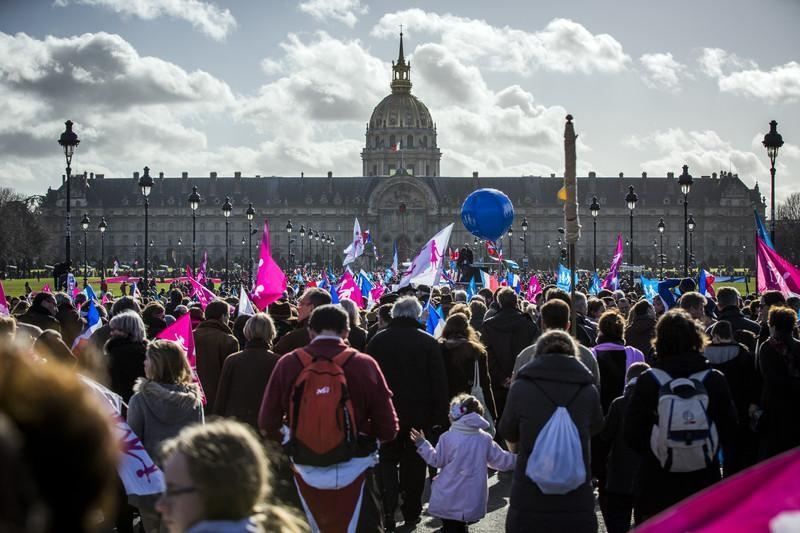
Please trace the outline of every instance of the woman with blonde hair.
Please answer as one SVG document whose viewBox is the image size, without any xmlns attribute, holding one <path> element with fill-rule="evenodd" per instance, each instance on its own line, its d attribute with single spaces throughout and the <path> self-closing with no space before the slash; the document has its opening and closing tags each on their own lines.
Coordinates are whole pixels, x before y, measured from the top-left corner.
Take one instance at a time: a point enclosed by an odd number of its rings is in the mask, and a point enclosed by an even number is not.
<svg viewBox="0 0 800 533">
<path fill-rule="evenodd" d="M 205 425 L 186 428 L 175 438 L 167 442 L 163 448 L 166 490 L 155 505 L 166 527 L 171 533 L 209 533 L 213 532 L 246 533 L 277 531 L 292 533 L 306 531 L 307 527 L 298 519 L 282 510 L 268 504 L 270 477 L 267 458 L 258 437 L 246 425 L 230 420 L 218 420 Z"/>
<path fill-rule="evenodd" d="M 348 335 L 348 343 L 354 348 L 360 351 L 364 351 L 366 344 L 368 332 L 363 328 L 358 306 L 354 301 L 348 298 L 343 298 L 339 304 L 348 313 L 350 331 Z"/>
<path fill-rule="evenodd" d="M 148 346 L 144 365 L 146 377 L 137 380 L 128 408 L 127 421 L 131 428 L 139 438 L 150 456 L 157 462 L 160 445 L 166 440 L 175 436 L 185 427 L 194 423 L 202 423 L 204 419 L 200 389 L 192 380 L 192 373 L 183 348 L 177 343 L 166 340 L 155 340 Z M 154 500 L 143 498 L 133 503 L 139 507 L 146 531 L 160 531 L 159 518 L 153 507 Z"/>
</svg>

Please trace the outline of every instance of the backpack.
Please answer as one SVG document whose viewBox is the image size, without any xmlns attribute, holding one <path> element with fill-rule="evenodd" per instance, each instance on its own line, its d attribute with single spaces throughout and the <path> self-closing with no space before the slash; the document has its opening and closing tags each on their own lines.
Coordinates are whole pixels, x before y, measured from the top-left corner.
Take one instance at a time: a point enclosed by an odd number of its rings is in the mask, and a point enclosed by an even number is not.
<svg viewBox="0 0 800 533">
<path fill-rule="evenodd" d="M 294 462 L 298 464 L 317 466 L 327 466 L 347 461 L 353 457 L 356 448 L 357 434 L 354 410 L 348 388 L 347 381 L 343 368 L 355 354 L 355 350 L 347 349 L 330 359 L 319 357 L 313 357 L 303 349 L 298 349 L 294 353 L 304 367 L 295 380 L 290 398 L 289 425 L 291 432 L 288 451 Z"/>
<path fill-rule="evenodd" d="M 539 488 L 546 495 L 564 495 L 574 490 L 587 481 L 587 476 L 580 435 L 567 409 L 583 389 L 582 384 L 564 407 L 559 405 L 533 380 L 529 380 L 557 407 L 537 437 L 526 465 L 525 473 Z"/>
<path fill-rule="evenodd" d="M 651 449 L 663 468 L 669 472 L 691 472 L 704 469 L 712 465 L 719 445 L 718 434 L 715 425 L 708 415 L 709 397 L 703 382 L 712 370 L 707 370 L 693 374 L 687 378 L 673 378 L 662 370 L 653 368 L 649 371 L 660 384 L 657 407 L 658 423 L 652 427 L 650 442 Z"/>
</svg>

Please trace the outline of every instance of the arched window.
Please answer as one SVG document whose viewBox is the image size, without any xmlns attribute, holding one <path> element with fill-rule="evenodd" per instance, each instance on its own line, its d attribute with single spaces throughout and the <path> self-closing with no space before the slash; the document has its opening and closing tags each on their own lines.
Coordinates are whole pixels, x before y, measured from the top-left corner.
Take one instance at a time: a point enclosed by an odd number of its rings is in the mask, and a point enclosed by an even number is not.
<svg viewBox="0 0 800 533">
<path fill-rule="evenodd" d="M 414 147 L 414 142 L 413 135 L 409 135 L 408 134 L 407 139 L 406 147 L 410 149 Z"/>
</svg>

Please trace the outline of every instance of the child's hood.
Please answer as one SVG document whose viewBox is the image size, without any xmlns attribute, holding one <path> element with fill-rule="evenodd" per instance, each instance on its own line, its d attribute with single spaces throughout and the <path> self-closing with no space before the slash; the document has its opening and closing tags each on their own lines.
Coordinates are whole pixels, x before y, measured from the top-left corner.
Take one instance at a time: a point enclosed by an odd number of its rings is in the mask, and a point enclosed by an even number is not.
<svg viewBox="0 0 800 533">
<path fill-rule="evenodd" d="M 477 413 L 468 413 L 452 423 L 452 428 L 460 431 L 475 432 L 479 430 L 483 430 L 485 431 L 489 429 L 490 425 L 484 417 Z"/>
</svg>

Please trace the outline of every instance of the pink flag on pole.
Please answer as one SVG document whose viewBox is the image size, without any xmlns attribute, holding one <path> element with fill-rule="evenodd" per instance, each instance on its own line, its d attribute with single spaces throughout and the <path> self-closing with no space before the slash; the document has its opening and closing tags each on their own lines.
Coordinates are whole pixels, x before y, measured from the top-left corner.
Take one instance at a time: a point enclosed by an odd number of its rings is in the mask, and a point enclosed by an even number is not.
<svg viewBox="0 0 800 533">
<path fill-rule="evenodd" d="M 372 300 L 376 302 L 380 300 L 381 296 L 385 293 L 386 289 L 386 287 L 382 285 L 376 285 L 371 291 L 371 296 Z"/>
<path fill-rule="evenodd" d="M 183 315 L 172 324 L 157 334 L 156 338 L 168 340 L 175 342 L 181 345 L 186 352 L 189 365 L 191 369 L 193 382 L 199 386 L 201 392 L 203 405 L 206 405 L 206 398 L 197 374 L 195 345 L 193 337 L 191 318 L 189 313 Z"/>
<path fill-rule="evenodd" d="M 623 256 L 623 243 L 621 234 L 618 234 L 617 246 L 610 265 L 609 271 L 602 283 L 602 288 L 605 289 L 614 290 L 618 287 L 619 281 L 618 276 L 619 268 L 622 262 Z"/>
<path fill-rule="evenodd" d="M 49 293 L 53 292 L 52 291 L 48 283 L 46 283 L 43 287 L 41 292 Z"/>
<path fill-rule="evenodd" d="M 281 298 L 287 286 L 287 280 L 285 275 L 281 268 L 276 264 L 271 255 L 271 249 L 268 222 L 265 218 L 261 243 L 259 250 L 260 256 L 258 270 L 255 283 L 255 287 L 251 295 L 251 300 L 256 307 L 261 310 L 265 310 L 268 305 Z"/>
<path fill-rule="evenodd" d="M 786 296 L 793 294 L 800 294 L 800 270 L 795 267 L 780 255 L 760 238 L 757 238 L 758 284 L 758 291 L 763 292 L 767 290 L 779 290 Z"/>
<path fill-rule="evenodd" d="M 204 251 L 203 259 L 197 273 L 196 277 L 197 281 L 202 284 L 206 284 L 206 274 L 207 264 L 208 258 L 207 251 Z"/>
<path fill-rule="evenodd" d="M 771 522 L 780 514 L 800 511 L 800 447 L 758 464 L 732 477 L 715 484 L 709 488 L 679 503 L 644 523 L 636 529 L 637 533 L 666 533 L 690 531 L 696 533 L 762 532 L 775 531 L 797 531 L 793 529 L 771 528 Z"/>
<path fill-rule="evenodd" d="M 536 275 L 532 275 L 529 281 L 526 298 L 529 302 L 534 302 L 537 295 L 543 291 Z"/>
<path fill-rule="evenodd" d="M 359 288 L 352 275 L 349 271 L 345 271 L 341 278 L 337 289 L 337 293 L 340 300 L 344 298 L 348 298 L 355 302 L 359 308 L 364 308 L 364 303 L 360 288 Z"/>
<path fill-rule="evenodd" d="M 216 295 L 208 289 L 193 278 L 189 278 L 189 281 L 192 287 L 192 296 L 197 297 L 198 301 L 204 310 L 208 304 L 216 298 Z"/>
<path fill-rule="evenodd" d="M 3 286 L 2 281 L 0 281 L 0 315 L 8 316 L 10 314 Z"/>
</svg>

